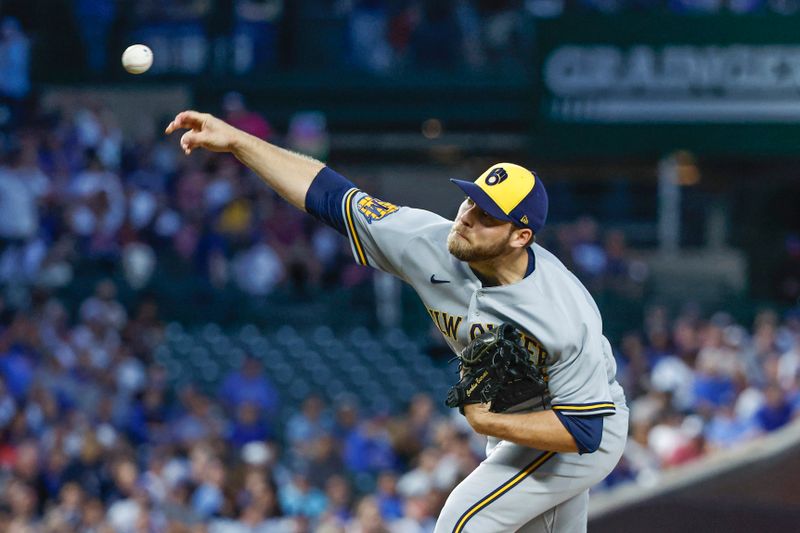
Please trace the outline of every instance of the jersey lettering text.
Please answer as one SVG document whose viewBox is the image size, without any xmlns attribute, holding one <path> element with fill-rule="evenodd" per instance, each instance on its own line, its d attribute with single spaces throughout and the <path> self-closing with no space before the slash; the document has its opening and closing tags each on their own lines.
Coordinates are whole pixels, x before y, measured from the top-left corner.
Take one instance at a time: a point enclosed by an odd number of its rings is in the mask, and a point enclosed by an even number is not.
<svg viewBox="0 0 800 533">
<path fill-rule="evenodd" d="M 454 341 L 456 341 L 458 329 L 464 317 L 463 316 L 451 315 L 448 313 L 429 308 L 426 309 L 437 327 L 444 336 Z"/>
</svg>

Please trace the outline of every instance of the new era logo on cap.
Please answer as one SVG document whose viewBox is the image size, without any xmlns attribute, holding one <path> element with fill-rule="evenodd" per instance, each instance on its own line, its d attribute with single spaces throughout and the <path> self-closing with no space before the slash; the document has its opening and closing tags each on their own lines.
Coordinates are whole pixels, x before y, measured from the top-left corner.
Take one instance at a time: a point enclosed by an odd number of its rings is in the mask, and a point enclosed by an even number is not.
<svg viewBox="0 0 800 533">
<path fill-rule="evenodd" d="M 542 182 L 533 172 L 513 163 L 499 163 L 491 167 L 474 182 L 452 179 L 477 205 L 497 219 L 509 221 L 519 226 L 530 228 L 537 233 L 545 223 L 548 209 L 548 198 Z"/>
</svg>

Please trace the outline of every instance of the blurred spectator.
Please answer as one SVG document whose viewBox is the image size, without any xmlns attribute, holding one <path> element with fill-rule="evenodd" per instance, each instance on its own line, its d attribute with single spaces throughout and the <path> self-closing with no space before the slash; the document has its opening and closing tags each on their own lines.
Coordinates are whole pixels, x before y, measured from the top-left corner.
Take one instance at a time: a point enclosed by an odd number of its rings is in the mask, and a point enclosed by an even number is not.
<svg viewBox="0 0 800 533">
<path fill-rule="evenodd" d="M 289 148 L 293 150 L 310 156 L 323 162 L 328 159 L 330 144 L 325 114 L 318 112 L 312 112 L 308 111 L 295 113 L 290 120 L 286 141 Z"/>
<path fill-rule="evenodd" d="M 223 117 L 226 122 L 260 139 L 271 141 L 274 135 L 272 127 L 266 119 L 260 114 L 247 108 L 243 95 L 237 92 L 229 92 L 224 97 L 222 103 Z"/>
<path fill-rule="evenodd" d="M 705 338 L 703 346 L 698 354 L 697 363 L 698 374 L 695 381 L 695 400 L 699 408 L 705 408 L 705 404 L 716 407 L 732 402 L 736 393 L 735 388 L 737 380 L 741 377 L 743 370 L 740 352 L 736 349 L 740 339 L 730 334 L 726 335 L 726 317 L 719 316 L 705 328 Z"/>
<path fill-rule="evenodd" d="M 31 87 L 29 78 L 30 44 L 18 20 L 12 17 L 5 17 L 0 22 L 0 113 L 5 112 L 5 116 L 0 116 L 0 128 L 9 124 L 17 124 L 21 117 L 23 101 L 28 95 Z M 5 110 L 1 106 L 8 106 Z"/>
<path fill-rule="evenodd" d="M 46 243 L 39 237 L 40 223 L 39 203 L 49 188 L 48 178 L 35 167 L 26 165 L 24 150 L 18 149 L 8 155 L 9 165 L 0 166 L 0 283 L 29 283 L 35 281 L 46 250 Z"/>
<path fill-rule="evenodd" d="M 310 457 L 307 461 L 307 465 L 309 472 L 309 482 L 318 488 L 322 488 L 329 484 L 330 479 L 339 474 L 346 471 L 341 455 L 339 444 L 332 434 L 325 434 L 320 436 L 311 443 Z M 325 492 L 331 492 L 328 487 Z M 338 486 L 337 491 L 342 489 Z"/>
<path fill-rule="evenodd" d="M 359 411 L 359 407 L 356 399 L 348 395 L 338 398 L 335 404 L 335 417 L 333 423 L 332 433 L 340 442 L 344 442 L 352 433 L 356 431 L 361 415 Z"/>
<path fill-rule="evenodd" d="M 140 290 L 147 286 L 151 280 L 156 268 L 157 261 L 155 252 L 149 245 L 138 242 L 133 242 L 124 246 L 121 259 L 126 282 L 135 290 Z"/>
<path fill-rule="evenodd" d="M 588 287 L 593 289 L 593 280 L 603 274 L 607 267 L 607 257 L 605 251 L 601 246 L 599 242 L 599 229 L 597 223 L 594 219 L 587 217 L 581 217 L 575 224 L 575 240 L 572 246 L 572 260 L 576 266 L 579 274 L 583 279 L 587 279 L 589 283 Z"/>
<path fill-rule="evenodd" d="M 324 512 L 328 502 L 324 492 L 314 487 L 310 484 L 306 473 L 299 469 L 294 472 L 290 483 L 283 487 L 281 493 L 281 507 L 289 514 L 305 516 L 311 518 L 317 518 Z"/>
<path fill-rule="evenodd" d="M 76 530 L 79 528 L 85 501 L 85 496 L 78 484 L 70 483 L 63 487 L 58 496 L 58 503 L 48 511 L 44 519 L 47 526 L 55 530 L 62 529 L 67 529 Z"/>
<path fill-rule="evenodd" d="M 9 531 L 18 531 L 23 532 L 38 530 L 41 522 L 37 517 L 36 510 L 39 502 L 33 489 L 28 485 L 20 481 L 14 480 L 8 484 L 6 499 L 12 517 L 9 527 Z"/>
<path fill-rule="evenodd" d="M 642 285 L 647 276 L 647 267 L 644 262 L 634 259 L 628 249 L 624 232 L 613 230 L 606 234 L 604 242 L 604 250 L 606 261 L 603 276 L 603 288 L 631 299 L 642 297 Z"/>
<path fill-rule="evenodd" d="M 138 467 L 134 461 L 128 458 L 121 458 L 111 465 L 111 475 L 112 481 L 106 498 L 108 502 L 115 502 L 133 499 L 138 489 L 139 475 Z"/>
<path fill-rule="evenodd" d="M 322 287 L 330 287 L 336 283 L 340 276 L 343 262 L 341 258 L 343 254 L 342 250 L 343 246 L 338 233 L 328 226 L 321 225 L 319 228 L 315 229 L 311 239 L 311 247 L 316 258 L 319 262 L 321 271 L 320 275 Z"/>
<path fill-rule="evenodd" d="M 697 458 L 702 454 L 702 423 L 697 416 L 684 418 L 674 411 L 668 411 L 659 423 L 654 426 L 650 431 L 647 438 L 648 445 L 659 458 L 663 466 L 675 466 Z"/>
<path fill-rule="evenodd" d="M 325 492 L 327 499 L 328 506 L 325 512 L 326 516 L 334 517 L 336 522 L 340 524 L 346 524 L 352 517 L 351 511 L 353 503 L 353 498 L 351 486 L 347 479 L 342 474 L 336 474 L 329 477 L 325 484 Z M 344 472 L 345 470 L 341 468 L 336 472 Z"/>
<path fill-rule="evenodd" d="M 415 533 L 431 531 L 435 528 L 436 518 L 438 513 L 432 504 L 432 498 L 427 496 L 425 497 L 410 497 L 405 502 L 403 510 L 403 516 L 391 523 L 392 531 L 396 531 L 400 533 Z"/>
<path fill-rule="evenodd" d="M 356 0 L 349 17 L 349 38 L 351 45 L 352 60 L 355 66 L 366 70 L 379 73 L 388 71 L 392 65 L 393 60 L 390 47 L 387 39 L 388 33 L 388 14 L 385 0 Z"/>
<path fill-rule="evenodd" d="M 742 442 L 747 440 L 755 436 L 756 428 L 750 420 L 741 418 L 737 416 L 732 406 L 723 406 L 720 410 L 716 412 L 706 426 L 704 435 L 707 447 L 711 450 L 721 449 L 734 447 Z"/>
<path fill-rule="evenodd" d="M 693 406 L 696 400 L 695 394 L 703 394 L 697 390 L 702 389 L 702 385 L 696 385 L 695 381 L 696 377 L 694 371 L 679 358 L 671 355 L 662 358 L 653 366 L 651 374 L 651 386 L 653 390 L 669 394 L 673 407 L 681 412 L 685 412 Z M 702 377 L 696 378 L 702 381 Z"/>
<path fill-rule="evenodd" d="M 786 326 L 782 330 L 783 336 L 787 339 L 785 351 L 780 357 L 776 368 L 778 380 L 783 388 L 788 391 L 798 390 L 800 387 L 800 308 L 795 308 L 786 313 Z"/>
<path fill-rule="evenodd" d="M 89 499 L 84 508 L 80 525 L 83 530 L 90 531 L 99 531 L 106 526 L 104 509 L 102 503 L 99 499 L 93 498 L 95 499 Z"/>
<path fill-rule="evenodd" d="M 85 433 L 80 446 L 79 455 L 70 462 L 63 475 L 65 482 L 75 482 L 91 497 L 105 499 L 109 493 L 110 475 L 107 464 L 103 461 L 102 449 L 99 443 L 92 433 Z"/>
<path fill-rule="evenodd" d="M 224 499 L 223 491 L 225 480 L 226 470 L 222 462 L 216 458 L 212 458 L 204 463 L 196 478 L 199 484 L 192 497 L 191 504 L 192 508 L 197 515 L 206 519 L 221 513 L 223 509 Z"/>
<path fill-rule="evenodd" d="M 423 496 L 433 489 L 437 487 L 436 470 L 438 464 L 439 456 L 437 451 L 433 449 L 427 448 L 419 454 L 417 464 L 415 468 L 407 472 L 400 477 L 397 484 L 397 489 L 400 494 L 407 498 L 415 496 Z"/>
<path fill-rule="evenodd" d="M 109 48 L 112 25 L 117 15 L 116 10 L 118 2 L 114 0 L 78 0 L 74 3 L 75 19 L 78 24 L 87 58 L 87 65 L 92 73 L 101 73 L 107 66 L 107 55 Z"/>
<path fill-rule="evenodd" d="M 241 447 L 250 442 L 271 439 L 275 437 L 272 427 L 268 423 L 261 415 L 261 409 L 259 405 L 248 401 L 240 403 L 236 411 L 236 417 L 229 438 L 229 442 L 237 448 Z"/>
<path fill-rule="evenodd" d="M 375 495 L 377 504 L 384 520 L 390 522 L 403 516 L 403 500 L 397 490 L 397 475 L 391 471 L 384 471 L 379 474 L 377 481 Z"/>
<path fill-rule="evenodd" d="M 35 338 L 29 336 L 34 334 L 35 327 L 30 319 L 20 316 L 5 330 L 0 338 L 0 372 L 11 395 L 16 401 L 22 403 L 30 391 L 34 380 L 36 356 Z"/>
<path fill-rule="evenodd" d="M 35 163 L 25 159 L 25 153 L 21 147 L 11 151 L 6 157 L 8 164 L 0 167 L 0 214 L 0 237 L 6 243 L 23 242 L 35 236 L 39 228 L 39 214 L 37 200 L 48 192 L 48 178 L 36 168 Z"/>
<path fill-rule="evenodd" d="M 260 361 L 254 357 L 248 356 L 244 361 L 240 370 L 234 370 L 223 380 L 219 393 L 219 397 L 226 406 L 234 412 L 244 404 L 249 403 L 261 410 L 268 416 L 272 417 L 277 413 L 279 402 L 277 392 L 264 373 Z"/>
<path fill-rule="evenodd" d="M 264 242 L 260 242 L 234 256 L 232 267 L 234 279 L 240 289 L 253 296 L 264 296 L 270 293 L 284 277 L 284 266 L 274 249 Z"/>
<path fill-rule="evenodd" d="M 359 501 L 356 507 L 355 517 L 348 525 L 347 530 L 356 533 L 382 533 L 391 531 L 381 516 L 379 508 L 374 497 L 370 496 L 366 496 Z"/>
<path fill-rule="evenodd" d="M 118 331 L 120 331 L 127 321 L 127 315 L 125 310 L 121 304 L 116 300 L 117 296 L 117 290 L 112 280 L 106 279 L 97 283 L 94 295 L 85 300 L 81 306 L 79 312 L 81 319 L 86 322 L 93 320 L 97 317 L 101 317 L 102 321 Z"/>
<path fill-rule="evenodd" d="M 424 448 L 433 443 L 435 426 L 440 419 L 435 411 L 432 398 L 426 394 L 417 394 L 412 397 L 407 410 L 398 422 L 390 424 L 390 431 L 392 432 L 393 446 L 398 453 L 406 458 L 414 457 Z"/>
<path fill-rule="evenodd" d="M 145 356 L 153 351 L 163 340 L 163 325 L 160 320 L 158 305 L 152 296 L 144 294 L 134 309 L 133 319 L 128 322 L 124 333 L 124 337 L 131 347 L 133 352 Z M 162 389 L 166 382 L 163 373 L 163 367 L 154 366 L 149 369 L 151 374 L 149 385 Z"/>
<path fill-rule="evenodd" d="M 353 472 L 374 474 L 382 470 L 396 468 L 397 459 L 390 442 L 390 437 L 386 427 L 386 419 L 374 418 L 363 421 L 347 438 L 344 443 L 344 458 L 348 469 Z"/>
<path fill-rule="evenodd" d="M 437 489 L 446 493 L 460 481 L 470 474 L 479 465 L 480 459 L 478 454 L 472 448 L 470 435 L 463 430 L 459 430 L 452 424 L 441 421 L 436 428 L 435 448 L 441 450 L 442 454 L 435 471 Z"/>
<path fill-rule="evenodd" d="M 792 417 L 793 409 L 791 405 L 787 400 L 784 391 L 776 384 L 771 384 L 766 389 L 764 405 L 758 411 L 755 418 L 760 429 L 765 432 L 776 430 L 788 423 Z"/>
<path fill-rule="evenodd" d="M 126 202 L 122 187 L 118 176 L 107 169 L 93 150 L 87 154 L 87 166 L 84 171 L 75 176 L 70 186 L 70 192 L 77 202 L 72 206 L 69 217 L 71 229 L 83 240 L 86 253 L 92 256 L 103 257 L 117 254 L 119 245 L 115 237 L 124 221 L 126 212 Z"/>
<path fill-rule="evenodd" d="M 162 442 L 166 439 L 163 434 L 165 430 L 164 425 L 167 419 L 167 408 L 163 391 L 157 388 L 150 386 L 143 391 L 137 394 L 129 411 L 126 418 L 127 423 L 125 428 L 129 437 L 134 443 L 157 442 Z"/>
<path fill-rule="evenodd" d="M 314 442 L 328 434 L 333 426 L 330 416 L 326 411 L 322 398 L 315 394 L 311 394 L 303 401 L 301 411 L 291 416 L 286 424 L 285 435 L 287 442 L 291 447 L 291 454 L 302 462 L 311 458 Z"/>
<path fill-rule="evenodd" d="M 39 513 L 43 510 L 46 502 L 47 490 L 44 477 L 40 470 L 42 465 L 43 459 L 35 441 L 26 441 L 19 444 L 15 450 L 15 459 L 11 471 L 12 478 L 23 484 L 25 488 L 31 491 L 33 498 L 32 503 L 35 507 L 31 510 Z M 20 490 L 21 495 L 27 490 Z"/>
<path fill-rule="evenodd" d="M 115 114 L 107 107 L 98 101 L 90 101 L 76 109 L 73 120 L 75 140 L 81 148 L 85 148 L 83 164 L 95 173 L 92 177 L 96 178 L 99 171 L 119 169 L 122 149 L 122 132 L 117 122 Z"/>
</svg>

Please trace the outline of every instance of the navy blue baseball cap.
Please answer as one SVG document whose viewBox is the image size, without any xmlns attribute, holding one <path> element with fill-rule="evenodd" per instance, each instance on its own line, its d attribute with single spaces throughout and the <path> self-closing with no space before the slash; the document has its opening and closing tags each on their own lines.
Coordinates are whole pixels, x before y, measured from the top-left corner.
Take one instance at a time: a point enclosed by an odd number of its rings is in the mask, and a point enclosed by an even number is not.
<svg viewBox="0 0 800 533">
<path fill-rule="evenodd" d="M 492 166 L 473 182 L 463 180 L 451 179 L 470 198 L 482 209 L 497 219 L 511 222 L 518 226 L 530 228 L 534 233 L 538 233 L 545 224 L 548 210 L 548 197 L 543 183 L 534 173 L 518 165 L 510 163 L 499 163 Z"/>
</svg>

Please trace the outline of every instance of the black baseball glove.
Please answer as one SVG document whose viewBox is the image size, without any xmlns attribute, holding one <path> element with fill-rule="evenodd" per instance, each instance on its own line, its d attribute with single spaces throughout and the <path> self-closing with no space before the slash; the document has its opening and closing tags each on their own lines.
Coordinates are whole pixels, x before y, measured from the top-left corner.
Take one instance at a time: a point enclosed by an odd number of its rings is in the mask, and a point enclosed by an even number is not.
<svg viewBox="0 0 800 533">
<path fill-rule="evenodd" d="M 512 325 L 505 323 L 477 337 L 467 345 L 458 358 L 461 380 L 450 388 L 445 404 L 450 408 L 459 407 L 463 413 L 463 405 L 474 403 L 491 403 L 490 411 L 500 412 L 531 398 L 541 396 L 547 391 L 547 385 L 538 369 L 531 360 L 529 354 L 519 343 L 520 334 Z"/>
</svg>

